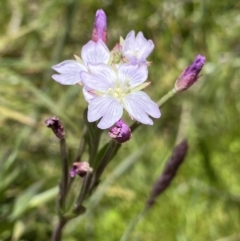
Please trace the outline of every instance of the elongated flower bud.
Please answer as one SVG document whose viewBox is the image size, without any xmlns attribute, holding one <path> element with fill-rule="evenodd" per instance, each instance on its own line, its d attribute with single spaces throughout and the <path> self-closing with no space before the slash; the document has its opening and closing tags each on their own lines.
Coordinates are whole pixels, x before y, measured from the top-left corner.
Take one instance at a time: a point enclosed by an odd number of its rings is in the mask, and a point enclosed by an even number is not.
<svg viewBox="0 0 240 241">
<path fill-rule="evenodd" d="M 183 91 L 187 89 L 191 86 L 198 80 L 200 71 L 205 63 L 205 57 L 201 55 L 198 55 L 195 59 L 192 64 L 187 67 L 181 74 L 178 78 L 175 84 L 175 91 L 178 92 Z"/>
<path fill-rule="evenodd" d="M 180 166 L 184 160 L 185 157 L 187 153 L 188 147 L 187 141 L 185 140 L 184 140 L 174 148 L 172 155 L 169 159 L 165 165 L 165 167 L 162 173 L 159 177 L 158 179 L 153 186 L 149 199 L 147 200 L 146 207 L 149 208 L 155 203 L 156 199 L 170 184 L 176 174 L 177 171 Z"/>
<path fill-rule="evenodd" d="M 114 125 L 114 126 L 110 128 L 109 133 L 108 133 L 110 137 L 114 139 L 117 142 L 121 144 L 127 141 L 131 138 L 131 131 L 128 125 L 121 119 Z"/>
<path fill-rule="evenodd" d="M 92 40 L 95 42 L 99 41 L 97 40 L 102 40 L 105 44 L 107 40 L 107 18 L 104 11 L 101 9 L 96 12 L 96 14 L 95 19 L 93 32 L 92 35 Z"/>
<path fill-rule="evenodd" d="M 63 125 L 57 117 L 54 116 L 50 118 L 45 121 L 46 126 L 52 129 L 52 130 L 56 136 L 57 138 L 62 139 L 65 137 L 65 131 Z"/>
</svg>

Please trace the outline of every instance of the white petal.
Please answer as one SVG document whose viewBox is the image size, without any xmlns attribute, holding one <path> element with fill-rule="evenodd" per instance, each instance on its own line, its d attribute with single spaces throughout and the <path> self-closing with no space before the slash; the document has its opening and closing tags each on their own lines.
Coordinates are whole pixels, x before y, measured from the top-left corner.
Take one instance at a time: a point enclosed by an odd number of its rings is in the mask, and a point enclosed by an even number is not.
<svg viewBox="0 0 240 241">
<path fill-rule="evenodd" d="M 152 125 L 153 123 L 151 119 L 147 116 L 149 115 L 155 118 L 159 118 L 161 114 L 159 109 L 156 103 L 151 100 L 148 95 L 141 91 L 136 91 L 126 96 L 124 100 L 124 106 L 125 108 L 132 117 L 138 121 L 144 124 Z"/>
<path fill-rule="evenodd" d="M 91 93 L 89 88 L 85 85 L 82 89 L 84 97 L 87 103 L 89 103 L 97 96 L 95 94 Z"/>
<path fill-rule="evenodd" d="M 130 39 L 134 40 L 135 38 L 135 31 L 133 30 L 131 30 L 127 35 L 125 39 Z"/>
<path fill-rule="evenodd" d="M 106 96 L 104 97 L 97 97 L 92 100 L 88 107 L 88 120 L 89 122 L 93 122 L 97 120 L 102 117 L 103 117 L 100 122 L 99 121 L 98 127 L 102 129 L 106 129 L 110 127 L 118 121 L 121 117 L 123 112 L 123 108 L 122 107 L 115 99 L 111 97 Z"/>
<path fill-rule="evenodd" d="M 90 70 L 91 74 L 98 75 L 100 76 L 106 81 L 113 87 L 115 84 L 117 77 L 116 73 L 115 72 L 110 66 L 103 64 L 88 64 L 89 72 Z"/>
<path fill-rule="evenodd" d="M 97 75 L 91 74 L 87 72 L 81 72 L 81 76 L 82 82 L 84 85 L 85 86 L 91 90 L 95 90 L 100 92 L 103 93 L 107 93 L 109 88 L 112 88 L 111 84 L 107 81 L 109 80 L 104 79 L 101 75 Z"/>
<path fill-rule="evenodd" d="M 81 82 L 81 77 L 80 75 L 81 71 L 86 71 L 86 67 L 76 61 L 72 60 L 67 60 L 53 66 L 52 69 L 53 69 L 59 73 L 60 74 L 54 74 L 52 77 L 54 80 L 64 85 L 73 85 L 79 82 Z"/>
<path fill-rule="evenodd" d="M 144 47 L 147 41 L 142 32 L 139 32 L 136 37 L 136 43 L 138 48 L 140 48 Z"/>
<path fill-rule="evenodd" d="M 145 45 L 144 48 L 141 49 L 139 55 L 140 53 L 141 59 L 145 59 L 146 61 L 146 58 L 150 55 L 154 48 L 154 44 L 152 40 L 148 40 Z"/>
<path fill-rule="evenodd" d="M 158 106 L 155 102 L 150 99 L 150 98 L 145 92 L 141 91 L 136 91 L 131 94 L 139 104 L 141 104 L 142 109 L 149 115 L 155 118 L 160 118 L 161 114 Z"/>
<path fill-rule="evenodd" d="M 86 66 L 87 66 L 88 63 L 98 64 L 96 63 L 103 63 L 107 64 L 110 58 L 110 52 L 105 44 L 105 43 L 100 40 L 96 42 L 95 42 L 91 40 L 85 45 L 84 45 L 82 49 L 81 54 L 82 59 Z"/>
<path fill-rule="evenodd" d="M 95 97 L 90 103 L 88 107 L 88 120 L 89 122 L 93 122 L 101 118 L 105 112 L 106 110 L 106 106 L 107 106 L 109 102 L 108 97 Z"/>
<path fill-rule="evenodd" d="M 108 103 L 108 108 L 106 110 L 105 115 L 104 113 L 103 117 L 98 124 L 98 127 L 101 129 L 105 129 L 109 128 L 115 124 L 122 116 L 123 112 L 123 108 L 121 104 L 117 101 L 114 99 L 112 99 L 111 102 Z"/>
<path fill-rule="evenodd" d="M 148 75 L 148 70 L 146 65 L 142 65 L 140 66 L 136 65 L 132 65 L 124 64 L 120 66 L 118 70 L 120 80 L 124 81 L 128 80 L 128 84 L 130 85 L 130 88 L 133 88 L 143 83 L 147 79 Z"/>
<path fill-rule="evenodd" d="M 126 37 L 123 44 L 122 49 L 122 50 L 125 55 L 128 51 L 133 51 L 131 50 L 135 49 L 136 45 L 135 47 L 135 32 L 133 29 Z"/>
</svg>

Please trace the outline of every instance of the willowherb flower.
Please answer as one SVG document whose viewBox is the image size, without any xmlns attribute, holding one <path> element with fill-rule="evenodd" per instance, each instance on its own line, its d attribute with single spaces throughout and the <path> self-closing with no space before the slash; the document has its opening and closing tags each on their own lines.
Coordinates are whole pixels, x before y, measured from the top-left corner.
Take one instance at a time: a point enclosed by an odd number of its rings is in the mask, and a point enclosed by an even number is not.
<svg viewBox="0 0 240 241">
<path fill-rule="evenodd" d="M 127 141 L 131 138 L 131 131 L 128 125 L 121 119 L 115 123 L 110 129 L 108 135 L 117 142 L 121 144 Z"/>
<path fill-rule="evenodd" d="M 98 128 L 105 129 L 112 127 L 122 116 L 124 108 L 132 118 L 144 124 L 152 125 L 153 121 L 149 117 L 160 118 L 160 111 L 157 104 L 151 100 L 149 96 L 141 90 L 147 86 L 150 82 L 145 82 L 148 75 L 148 70 L 146 65 L 135 65 L 123 64 L 116 66 L 110 66 L 103 64 L 96 64 L 98 65 L 88 64 L 90 72 L 81 72 L 81 78 L 85 88 L 95 95 L 94 99 L 89 103 L 88 110 L 88 121 L 93 122 L 101 119 L 98 124 Z"/>
<path fill-rule="evenodd" d="M 102 40 L 105 44 L 107 40 L 107 19 L 105 14 L 103 10 L 101 9 L 99 10 L 97 10 L 95 18 L 94 27 L 92 35 L 92 40 L 96 42 L 99 40 Z"/>
<path fill-rule="evenodd" d="M 54 117 L 48 118 L 45 122 L 46 126 L 52 129 L 52 130 L 56 136 L 57 138 L 62 139 L 65 137 L 65 131 L 63 125 L 57 117 L 53 116 Z"/>
<path fill-rule="evenodd" d="M 178 92 L 183 91 L 187 89 L 191 86 L 198 80 L 200 71 L 201 71 L 205 63 L 205 57 L 201 55 L 198 55 L 195 59 L 192 64 L 187 67 L 181 74 L 178 78 L 175 84 L 175 91 Z"/>
<path fill-rule="evenodd" d="M 52 77 L 53 79 L 61 84 L 66 85 L 70 85 L 81 84 L 81 75 L 80 75 L 82 71 L 88 71 L 88 63 L 95 64 L 99 63 L 103 63 L 107 64 L 110 58 L 110 52 L 109 50 L 103 41 L 99 40 L 95 42 L 91 40 L 85 45 L 84 45 L 81 51 L 81 58 L 77 57 L 76 60 L 66 60 L 58 64 L 53 66 L 52 69 L 53 69 L 60 74 L 54 74 Z"/>
<path fill-rule="evenodd" d="M 128 62 L 132 64 L 144 64 L 146 63 L 146 59 L 151 53 L 154 48 L 154 44 L 152 40 L 148 40 L 144 37 L 142 32 L 139 32 L 135 38 L 135 31 L 132 30 L 126 37 L 123 43 L 122 48 L 122 54 L 123 56 L 127 61 Z"/>
</svg>

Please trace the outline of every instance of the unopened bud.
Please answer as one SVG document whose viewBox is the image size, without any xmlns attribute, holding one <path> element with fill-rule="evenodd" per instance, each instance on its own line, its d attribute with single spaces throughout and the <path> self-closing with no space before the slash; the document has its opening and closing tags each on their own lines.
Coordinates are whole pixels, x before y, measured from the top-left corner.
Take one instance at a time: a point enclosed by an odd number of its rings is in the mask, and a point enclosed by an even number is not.
<svg viewBox="0 0 240 241">
<path fill-rule="evenodd" d="M 76 175 L 82 176 L 80 177 L 84 177 L 87 173 L 88 172 L 92 170 L 92 168 L 90 167 L 88 162 L 75 162 L 75 164 L 74 162 L 70 171 L 70 175 L 73 179 Z"/>
<path fill-rule="evenodd" d="M 109 133 L 108 133 L 110 137 L 114 139 L 115 141 L 119 143 L 123 143 L 127 141 L 131 138 L 131 131 L 128 125 L 121 119 L 114 125 L 114 126 L 110 128 Z"/>
<path fill-rule="evenodd" d="M 62 139 L 65 137 L 65 133 L 63 125 L 57 117 L 54 116 L 50 118 L 45 121 L 46 126 L 52 129 L 52 130 L 56 136 L 57 138 Z"/>
<path fill-rule="evenodd" d="M 152 207 L 155 202 L 157 197 L 170 185 L 178 170 L 180 166 L 183 162 L 187 153 L 188 149 L 188 144 L 186 140 L 182 140 L 174 149 L 172 153 L 172 155 L 166 163 L 164 169 L 162 173 L 159 177 L 158 179 L 153 186 L 151 191 L 150 196 L 146 203 L 147 208 L 148 208 Z"/>
<path fill-rule="evenodd" d="M 117 43 L 111 52 L 112 58 L 112 63 L 117 64 L 119 64 L 122 58 L 122 48 L 121 44 Z"/>
<path fill-rule="evenodd" d="M 107 40 L 107 18 L 103 10 L 101 9 L 96 12 L 96 14 L 95 19 L 93 32 L 92 35 L 92 40 L 95 42 L 99 41 L 97 40 L 102 40 L 105 44 Z"/>
<path fill-rule="evenodd" d="M 175 91 L 178 92 L 183 91 L 187 89 L 191 86 L 198 80 L 200 71 L 205 63 L 205 57 L 200 55 L 198 55 L 195 59 L 192 64 L 187 67 L 181 74 L 178 78 L 175 84 Z"/>
</svg>

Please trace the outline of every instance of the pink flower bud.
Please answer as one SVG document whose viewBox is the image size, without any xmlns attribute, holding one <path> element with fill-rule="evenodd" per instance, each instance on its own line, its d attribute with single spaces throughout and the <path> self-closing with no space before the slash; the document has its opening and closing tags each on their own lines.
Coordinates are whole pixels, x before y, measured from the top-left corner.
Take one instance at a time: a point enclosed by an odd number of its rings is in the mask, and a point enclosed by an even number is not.
<svg viewBox="0 0 240 241">
<path fill-rule="evenodd" d="M 73 179 L 76 175 L 82 176 L 80 177 L 84 177 L 87 173 L 87 172 L 92 170 L 91 169 L 88 162 L 75 162 L 75 164 L 74 162 L 70 171 L 70 175 Z"/>
<path fill-rule="evenodd" d="M 99 41 L 97 40 L 102 40 L 105 44 L 107 40 L 107 18 L 103 10 L 101 9 L 96 12 L 96 14 L 95 19 L 93 32 L 92 35 L 92 40 L 95 42 Z"/>
<path fill-rule="evenodd" d="M 114 126 L 110 128 L 109 133 L 108 133 L 110 137 L 114 139 L 117 142 L 121 144 L 127 141 L 131 138 L 131 131 L 128 125 L 121 119 L 114 125 Z"/>
<path fill-rule="evenodd" d="M 194 62 L 185 69 L 178 78 L 175 84 L 175 88 L 176 92 L 184 91 L 194 84 L 198 79 L 199 78 L 199 74 L 202 68 L 205 63 L 205 58 L 206 57 L 199 55 L 195 58 Z"/>
<path fill-rule="evenodd" d="M 56 136 L 57 138 L 62 139 L 65 137 L 65 133 L 64 128 L 62 124 L 58 118 L 54 116 L 50 118 L 45 121 L 46 126 L 52 129 L 52 130 Z"/>
</svg>

